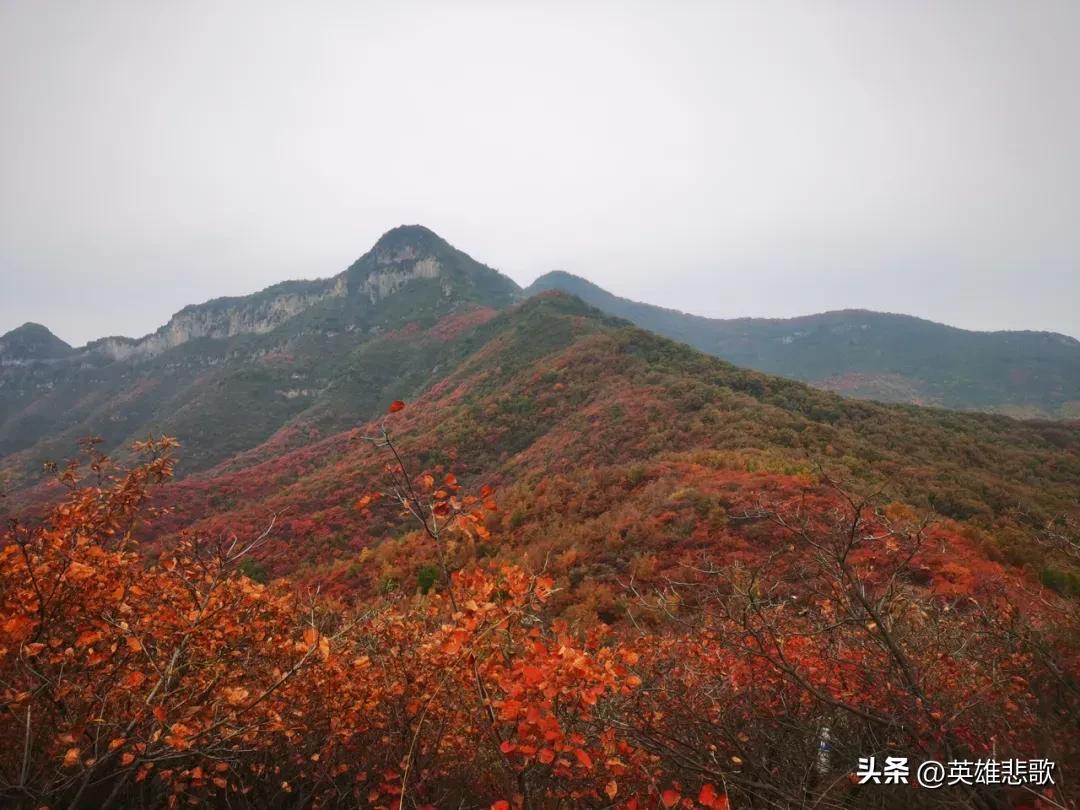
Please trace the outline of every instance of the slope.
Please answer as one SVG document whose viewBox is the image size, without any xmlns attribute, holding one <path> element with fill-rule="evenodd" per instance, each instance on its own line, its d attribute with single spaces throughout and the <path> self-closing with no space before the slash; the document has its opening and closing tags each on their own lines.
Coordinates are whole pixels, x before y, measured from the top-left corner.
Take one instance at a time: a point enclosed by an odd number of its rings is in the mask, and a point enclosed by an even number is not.
<svg viewBox="0 0 1080 810">
<path fill-rule="evenodd" d="M 747 371 L 598 313 L 575 298 L 549 293 L 499 315 L 434 351 L 433 361 L 453 368 L 391 421 L 403 453 L 415 468 L 454 474 L 469 485 L 492 484 L 500 494 L 500 512 L 490 520 L 504 543 L 492 549 L 481 543 L 469 553 L 525 558 L 538 567 L 562 559 L 566 605 L 589 603 L 577 590 L 628 575 L 641 565 L 673 566 L 687 554 L 708 551 L 754 552 L 753 520 L 744 527 L 734 516 L 753 512 L 759 498 L 793 498 L 822 487 L 823 472 L 862 492 L 884 487 L 890 498 L 939 514 L 953 541 L 974 567 L 998 564 L 1072 576 L 1073 562 L 1039 542 L 1042 529 L 1054 520 L 1076 520 L 1080 480 L 1080 427 L 1061 423 L 1015 421 L 1005 417 L 852 401 L 787 380 Z M 256 535 L 274 520 L 273 539 L 261 564 L 270 575 L 302 573 L 343 590 L 414 584 L 418 569 L 432 562 L 417 554 L 401 515 L 357 513 L 352 502 L 377 484 L 385 458 L 359 437 L 372 426 L 320 438 L 308 446 L 281 452 L 264 451 L 176 483 L 165 496 L 174 512 L 160 530 L 205 536 Z"/>
<path fill-rule="evenodd" d="M 27 341 L 29 325 L 0 339 L 4 362 L 0 370 L 0 475 L 5 475 L 10 489 L 26 484 L 45 459 L 62 459 L 83 436 L 99 436 L 108 452 L 152 432 L 176 435 L 185 445 L 181 474 L 206 468 L 256 446 L 290 425 L 302 424 L 304 429 L 337 429 L 368 419 L 387 395 L 405 396 L 428 382 L 434 367 L 423 358 L 428 344 L 417 337 L 440 322 L 449 334 L 487 317 L 514 299 L 519 290 L 511 280 L 480 264 L 421 226 L 403 226 L 386 233 L 367 254 L 334 278 L 307 282 L 284 282 L 248 297 L 219 299 L 183 310 L 156 332 L 141 339 L 105 338 L 78 350 L 62 351 L 35 332 Z"/>
<path fill-rule="evenodd" d="M 620 298 L 579 277 L 555 271 L 539 278 L 525 292 L 529 294 L 556 289 L 578 296 L 599 309 L 739 365 L 804 381 L 851 397 L 1004 413 L 1020 417 L 1043 416 L 1072 419 L 1080 414 L 1080 342 L 1063 335 L 1044 332 L 972 332 L 908 316 L 857 310 L 836 311 L 789 319 L 710 319 Z"/>
</svg>

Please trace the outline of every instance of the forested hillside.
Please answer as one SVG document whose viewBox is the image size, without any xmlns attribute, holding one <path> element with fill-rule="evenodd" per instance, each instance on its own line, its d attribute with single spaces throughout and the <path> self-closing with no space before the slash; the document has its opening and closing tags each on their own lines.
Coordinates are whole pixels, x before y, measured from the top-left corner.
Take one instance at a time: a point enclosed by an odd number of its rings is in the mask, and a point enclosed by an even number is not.
<svg viewBox="0 0 1080 810">
<path fill-rule="evenodd" d="M 579 277 L 554 271 L 536 280 L 526 294 L 555 289 L 576 295 L 601 310 L 744 367 L 792 378 L 850 397 L 1002 413 L 1020 417 L 1079 418 L 1080 414 L 1080 340 L 1049 332 L 972 332 L 909 316 L 861 310 L 844 310 L 786 319 L 747 318 L 727 319 L 705 318 L 618 297 Z"/>
<path fill-rule="evenodd" d="M 341 276 L 185 311 L 155 337 L 94 349 L 66 349 L 39 329 L 24 329 L 5 366 L 7 515 L 0 551 L 0 802 L 14 807 L 253 807 L 490 808 L 971 807 L 1072 806 L 1080 668 L 1080 425 L 848 399 L 803 383 L 738 367 L 551 291 L 518 302 L 514 285 L 421 229 L 396 229 Z M 912 761 L 1053 760 L 1056 782 L 955 783 L 937 790 L 860 782 L 858 760 L 889 755 Z M 105 436 L 76 448 L 81 433 L 100 426 Z M 44 479 L 30 468 L 55 452 Z"/>
<path fill-rule="evenodd" d="M 476 262 L 423 227 L 404 226 L 386 233 L 370 251 L 336 277 L 316 282 L 285 282 L 248 297 L 219 299 L 182 310 L 164 327 L 140 340 L 106 338 L 74 351 L 40 327 L 26 326 L 0 340 L 0 472 L 12 487 L 25 483 L 45 460 L 60 458 L 83 436 L 100 436 L 106 449 L 122 448 L 150 432 L 179 436 L 186 446 L 179 473 L 203 469 L 264 442 L 278 431 L 293 425 L 338 429 L 368 419 L 387 396 L 405 396 L 428 384 L 437 371 L 425 358 L 429 343 L 445 341 L 510 303 L 519 292 L 515 282 Z M 438 323 L 441 331 L 414 342 L 412 338 Z"/>
</svg>

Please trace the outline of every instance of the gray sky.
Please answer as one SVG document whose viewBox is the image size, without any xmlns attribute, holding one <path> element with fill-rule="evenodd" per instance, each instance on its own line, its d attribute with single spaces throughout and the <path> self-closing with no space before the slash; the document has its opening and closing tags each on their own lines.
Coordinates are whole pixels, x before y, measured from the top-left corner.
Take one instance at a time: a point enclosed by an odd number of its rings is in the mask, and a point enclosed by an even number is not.
<svg viewBox="0 0 1080 810">
<path fill-rule="evenodd" d="M 1080 2 L 1019 0 L 658 2 L 237 2 L 0 0 L 0 332 L 34 319 L 75 345 L 106 334 L 143 335 L 187 303 L 253 291 L 279 280 L 333 275 L 363 253 L 382 232 L 400 223 L 421 223 L 523 284 L 555 267 L 577 273 L 621 295 L 711 316 L 787 316 L 848 306 L 903 312 L 974 329 L 1033 328 L 1080 334 Z"/>
</svg>

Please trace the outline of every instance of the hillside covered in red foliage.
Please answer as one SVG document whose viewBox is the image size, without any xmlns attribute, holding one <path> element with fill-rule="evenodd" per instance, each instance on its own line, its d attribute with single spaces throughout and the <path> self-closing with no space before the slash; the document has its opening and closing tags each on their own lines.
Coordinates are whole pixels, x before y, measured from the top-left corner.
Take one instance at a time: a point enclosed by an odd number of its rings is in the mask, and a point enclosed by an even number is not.
<svg viewBox="0 0 1080 810">
<path fill-rule="evenodd" d="M 222 456 L 199 431 L 126 448 L 115 436 L 54 470 L 53 482 L 16 490 L 0 553 L 0 798 L 16 807 L 342 807 L 405 808 L 1068 807 L 1077 800 L 1070 773 L 1078 757 L 1077 545 L 1080 431 L 1076 425 L 862 402 L 739 368 L 601 314 L 572 297 L 552 292 L 505 308 L 451 299 L 438 288 L 420 317 L 389 318 L 381 308 L 362 310 L 379 327 L 349 349 L 345 372 L 296 410 L 281 410 Z M 1053 760 L 1055 785 L 953 783 L 936 790 L 859 782 L 856 763 L 868 756 L 922 761 Z M 321 350 L 350 332 L 298 331 L 293 349 L 261 352 L 254 367 L 280 384 L 331 367 Z M 186 392 L 191 413 L 216 414 L 235 379 L 214 366 L 217 394 Z M 199 464 L 178 469 L 190 442 L 199 448 Z"/>
</svg>

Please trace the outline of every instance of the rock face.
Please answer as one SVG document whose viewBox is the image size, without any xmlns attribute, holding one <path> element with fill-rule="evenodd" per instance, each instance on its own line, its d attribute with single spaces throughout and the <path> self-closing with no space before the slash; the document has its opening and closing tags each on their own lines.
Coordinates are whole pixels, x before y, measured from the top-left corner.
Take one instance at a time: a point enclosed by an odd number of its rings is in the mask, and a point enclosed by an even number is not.
<svg viewBox="0 0 1080 810">
<path fill-rule="evenodd" d="M 167 324 L 154 333 L 138 340 L 120 337 L 105 338 L 88 345 L 87 351 L 104 355 L 112 360 L 139 360 L 155 357 L 168 350 L 197 338 L 222 339 L 244 334 L 262 334 L 270 331 L 319 302 L 346 296 L 345 277 L 339 276 L 324 282 L 302 283 L 288 283 L 274 287 L 252 296 L 212 301 L 206 304 L 187 307 L 172 317 Z M 308 288 L 303 290 L 292 288 L 301 286 Z"/>
<path fill-rule="evenodd" d="M 403 256 L 399 261 L 378 263 L 389 265 L 370 273 L 358 289 L 361 294 L 366 295 L 372 305 L 390 296 L 411 281 L 419 279 L 434 279 L 439 276 L 442 268 L 438 260 L 432 256 L 419 259 Z"/>
</svg>

